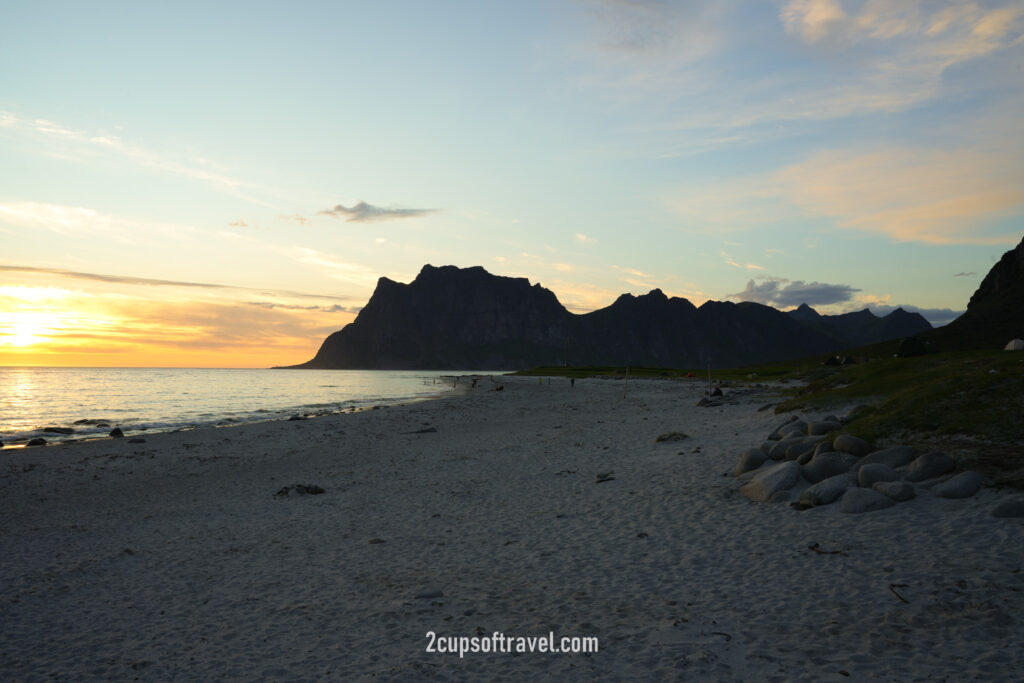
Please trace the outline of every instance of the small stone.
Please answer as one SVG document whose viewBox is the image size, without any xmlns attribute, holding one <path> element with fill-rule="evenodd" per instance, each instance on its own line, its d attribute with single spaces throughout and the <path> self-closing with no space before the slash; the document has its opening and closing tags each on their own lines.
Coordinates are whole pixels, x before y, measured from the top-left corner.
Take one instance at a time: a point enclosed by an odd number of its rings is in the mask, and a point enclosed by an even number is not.
<svg viewBox="0 0 1024 683">
<path fill-rule="evenodd" d="M 129 439 L 128 443 L 137 444 L 146 443 L 146 439 L 141 437 L 134 437 L 130 439 Z"/>
<path fill-rule="evenodd" d="M 444 597 L 443 591 L 439 590 L 428 590 L 419 593 L 414 597 L 417 599 L 434 599 Z"/>
<path fill-rule="evenodd" d="M 901 481 L 879 481 L 874 484 L 872 488 L 877 491 L 898 502 L 906 501 L 914 498 L 916 494 L 913 486 L 907 482 Z"/>
<path fill-rule="evenodd" d="M 858 484 L 865 488 L 872 488 L 877 482 L 892 482 L 901 479 L 901 474 L 887 465 L 880 463 L 869 463 L 860 467 L 857 473 Z"/>
<path fill-rule="evenodd" d="M 682 432 L 674 431 L 673 432 L 663 433 L 656 438 L 656 442 L 677 441 L 683 440 L 689 438 L 689 435 Z"/>
<path fill-rule="evenodd" d="M 853 487 L 846 490 L 840 502 L 840 512 L 848 514 L 859 514 L 891 507 L 897 501 L 873 489 Z"/>
<path fill-rule="evenodd" d="M 1020 518 L 1024 517 L 1024 496 L 1019 496 L 1002 501 L 990 511 L 991 516 L 1001 518 Z"/>
<path fill-rule="evenodd" d="M 746 472 L 756 469 L 762 465 L 768 458 L 762 449 L 758 448 L 752 448 L 747 450 L 741 455 L 740 460 L 734 471 L 734 476 L 737 477 Z"/>
<path fill-rule="evenodd" d="M 786 462 L 772 466 L 758 473 L 751 481 L 740 488 L 741 493 L 751 499 L 760 502 L 766 502 L 778 491 L 788 489 L 796 483 L 800 476 L 800 466 L 794 462 Z"/>
<path fill-rule="evenodd" d="M 967 471 L 956 475 L 948 480 L 937 485 L 932 489 L 933 493 L 937 496 L 945 498 L 957 499 L 970 497 L 977 493 L 982 487 L 984 483 L 984 478 L 980 473 L 973 471 Z"/>
<path fill-rule="evenodd" d="M 840 434 L 833 442 L 834 450 L 850 453 L 858 457 L 866 456 L 870 451 L 870 445 L 864 440 L 852 435 L 846 434 Z"/>
<path fill-rule="evenodd" d="M 124 437 L 123 430 L 119 427 L 115 427 L 109 432 L 109 436 L 113 438 L 120 438 Z"/>
<path fill-rule="evenodd" d="M 955 470 L 955 462 L 950 456 L 943 452 L 931 452 L 920 456 L 908 464 L 904 478 L 908 481 L 918 482 L 937 477 Z"/>
<path fill-rule="evenodd" d="M 47 445 L 48 442 L 43 437 L 37 437 L 32 439 L 27 442 L 26 446 L 42 446 Z"/>
<path fill-rule="evenodd" d="M 368 544 L 382 544 L 386 543 L 386 540 L 378 538 L 373 538 L 368 541 Z"/>
</svg>

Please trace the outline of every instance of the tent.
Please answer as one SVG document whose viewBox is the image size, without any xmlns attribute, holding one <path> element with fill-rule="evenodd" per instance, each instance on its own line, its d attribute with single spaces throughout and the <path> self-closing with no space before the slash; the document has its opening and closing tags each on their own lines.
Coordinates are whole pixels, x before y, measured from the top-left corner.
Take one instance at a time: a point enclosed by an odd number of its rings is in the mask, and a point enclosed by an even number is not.
<svg viewBox="0 0 1024 683">
<path fill-rule="evenodd" d="M 1024 350 L 1024 340 L 1017 338 L 1010 341 L 1004 348 L 1004 350 Z"/>
</svg>

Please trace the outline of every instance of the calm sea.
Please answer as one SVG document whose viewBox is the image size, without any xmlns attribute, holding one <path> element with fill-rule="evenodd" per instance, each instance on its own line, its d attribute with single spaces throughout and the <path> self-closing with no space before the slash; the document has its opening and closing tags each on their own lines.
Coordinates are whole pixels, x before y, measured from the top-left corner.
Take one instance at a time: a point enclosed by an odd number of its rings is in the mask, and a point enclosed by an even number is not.
<svg viewBox="0 0 1024 683">
<path fill-rule="evenodd" d="M 6 446 L 17 445 L 37 436 L 53 441 L 104 436 L 117 425 L 127 434 L 216 425 L 228 425 L 286 418 L 298 414 L 339 412 L 374 405 L 442 395 L 451 391 L 455 374 L 501 374 L 495 371 L 485 373 L 408 371 L 122 368 L 46 368 L 0 367 L 0 438 Z M 67 436 L 43 431 L 48 427 L 69 428 L 75 432 Z"/>
</svg>

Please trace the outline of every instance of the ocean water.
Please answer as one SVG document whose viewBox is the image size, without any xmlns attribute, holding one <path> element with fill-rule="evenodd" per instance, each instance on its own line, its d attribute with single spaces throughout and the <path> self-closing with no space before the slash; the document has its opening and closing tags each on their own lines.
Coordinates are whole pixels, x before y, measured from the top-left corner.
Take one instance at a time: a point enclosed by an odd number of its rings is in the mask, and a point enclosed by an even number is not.
<svg viewBox="0 0 1024 683">
<path fill-rule="evenodd" d="M 39 435 L 51 442 L 108 435 L 112 427 L 121 427 L 125 434 L 165 431 L 202 426 L 221 426 L 278 419 L 301 415 L 341 412 L 375 405 L 440 396 L 452 391 L 455 374 L 501 374 L 497 370 L 482 373 L 460 372 L 320 370 L 0 367 L 0 440 L 7 446 L 17 446 Z M 71 428 L 75 432 L 67 436 L 43 431 L 48 427 Z"/>
</svg>

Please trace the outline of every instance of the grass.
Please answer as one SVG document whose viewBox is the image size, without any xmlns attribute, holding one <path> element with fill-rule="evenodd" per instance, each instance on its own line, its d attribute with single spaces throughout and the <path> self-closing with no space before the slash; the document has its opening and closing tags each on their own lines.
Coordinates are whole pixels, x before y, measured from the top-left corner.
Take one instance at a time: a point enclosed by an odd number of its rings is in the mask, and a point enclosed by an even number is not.
<svg viewBox="0 0 1024 683">
<path fill-rule="evenodd" d="M 778 405 L 775 412 L 809 409 L 828 411 L 856 404 L 868 406 L 842 430 L 878 444 L 905 443 L 924 449 L 943 450 L 956 458 L 962 467 L 980 470 L 995 483 L 1024 489 L 1024 352 L 972 351 L 930 354 L 911 358 L 892 358 L 890 347 L 879 345 L 854 352 L 863 362 L 847 366 L 824 366 L 823 357 L 726 370 L 712 370 L 714 381 L 792 381 L 795 385 L 785 391 L 790 396 Z M 625 377 L 625 367 L 596 367 L 538 368 L 516 374 L 571 377 Z M 681 378 L 691 371 L 700 379 L 706 378 L 707 369 L 629 368 L 630 378 Z M 863 355 L 874 356 L 865 361 Z"/>
</svg>

